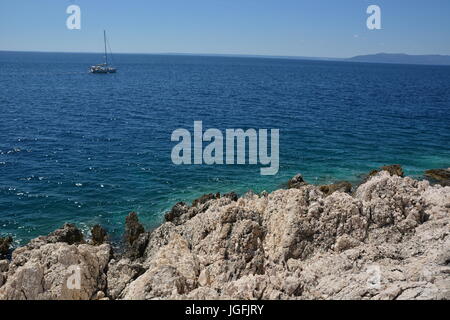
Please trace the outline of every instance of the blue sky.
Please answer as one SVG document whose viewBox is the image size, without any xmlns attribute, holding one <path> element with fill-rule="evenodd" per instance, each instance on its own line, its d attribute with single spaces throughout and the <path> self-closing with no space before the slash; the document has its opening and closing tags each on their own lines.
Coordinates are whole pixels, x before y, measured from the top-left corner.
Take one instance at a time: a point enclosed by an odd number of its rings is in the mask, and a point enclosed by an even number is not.
<svg viewBox="0 0 450 320">
<path fill-rule="evenodd" d="M 418 54 L 450 54 L 450 1 L 445 0 L 293 0 L 119 0 L 0 0 L 0 50 L 95 52 L 102 51 L 102 30 L 107 28 L 113 52 L 148 53 L 189 53 L 244 54 L 331 57 L 346 57 L 362 54 L 382 52 Z M 382 12 L 382 30 L 368 30 L 366 26 L 366 8 L 372 4 L 380 5 Z M 71 3 L 81 7 L 81 30 L 67 30 L 66 25 L 66 9 Z"/>
</svg>

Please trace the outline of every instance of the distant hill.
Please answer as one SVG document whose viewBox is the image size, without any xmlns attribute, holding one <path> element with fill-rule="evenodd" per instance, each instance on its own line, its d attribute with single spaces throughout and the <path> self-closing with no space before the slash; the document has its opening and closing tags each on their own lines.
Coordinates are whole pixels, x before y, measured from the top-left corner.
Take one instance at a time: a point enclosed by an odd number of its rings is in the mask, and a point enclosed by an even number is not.
<svg viewBox="0 0 450 320">
<path fill-rule="evenodd" d="M 378 53 L 380 54 L 362 55 L 353 57 L 345 60 L 356 62 L 381 63 L 411 64 L 432 65 L 450 65 L 450 56 L 446 55 L 418 55 L 398 54 Z"/>
</svg>

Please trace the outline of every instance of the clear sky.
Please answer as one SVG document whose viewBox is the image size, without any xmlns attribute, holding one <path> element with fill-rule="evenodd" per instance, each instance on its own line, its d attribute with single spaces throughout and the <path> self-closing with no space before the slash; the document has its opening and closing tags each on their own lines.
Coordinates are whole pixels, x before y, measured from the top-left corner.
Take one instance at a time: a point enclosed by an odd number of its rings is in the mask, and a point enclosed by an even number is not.
<svg viewBox="0 0 450 320">
<path fill-rule="evenodd" d="M 381 52 L 419 54 L 450 54 L 450 0 L 240 0 L 45 0 L 0 0 L 0 50 L 91 52 L 102 51 L 102 29 L 108 30 L 112 52 L 147 53 L 188 53 L 243 54 L 331 57 L 348 57 L 356 55 Z M 366 26 L 366 9 L 371 4 L 380 5 L 382 15 L 382 30 L 368 30 Z M 67 30 L 66 25 L 66 9 L 71 3 L 81 7 L 81 30 Z"/>
</svg>

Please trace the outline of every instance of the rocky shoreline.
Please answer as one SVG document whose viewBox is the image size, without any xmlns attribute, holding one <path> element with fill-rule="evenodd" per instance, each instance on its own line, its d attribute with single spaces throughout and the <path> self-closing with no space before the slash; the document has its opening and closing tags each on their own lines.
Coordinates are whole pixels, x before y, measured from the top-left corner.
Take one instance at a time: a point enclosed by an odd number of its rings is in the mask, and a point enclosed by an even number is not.
<svg viewBox="0 0 450 320">
<path fill-rule="evenodd" d="M 165 216 L 166 222 L 151 232 L 145 231 L 136 214 L 132 212 L 127 218 L 124 238 L 126 251 L 116 254 L 107 240 L 107 233 L 99 226 L 93 227 L 91 239 L 85 240 L 82 233 L 73 224 L 67 224 L 47 236 L 41 236 L 14 250 L 10 256 L 11 238 L 0 238 L 0 299 L 260 299 L 450 299 L 450 169 L 429 170 L 424 174 L 438 184 L 403 177 L 401 166 L 396 165 L 374 170 L 355 190 L 347 181 L 325 186 L 309 185 L 299 174 L 288 182 L 288 188 L 261 194 L 248 193 L 241 197 L 233 193 L 204 195 L 190 204 L 178 203 Z"/>
</svg>

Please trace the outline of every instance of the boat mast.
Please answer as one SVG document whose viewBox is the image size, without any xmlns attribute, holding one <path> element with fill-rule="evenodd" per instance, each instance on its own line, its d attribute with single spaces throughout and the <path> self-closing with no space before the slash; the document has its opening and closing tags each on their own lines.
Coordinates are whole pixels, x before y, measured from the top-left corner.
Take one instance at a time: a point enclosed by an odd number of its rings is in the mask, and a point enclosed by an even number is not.
<svg viewBox="0 0 450 320">
<path fill-rule="evenodd" d="M 104 29 L 104 42 L 105 58 L 105 63 L 106 67 L 108 63 L 107 57 L 107 53 L 106 40 L 106 32 Z"/>
</svg>

